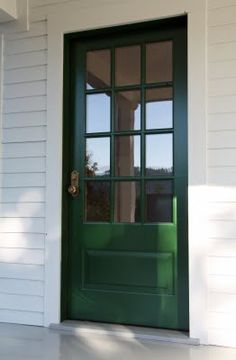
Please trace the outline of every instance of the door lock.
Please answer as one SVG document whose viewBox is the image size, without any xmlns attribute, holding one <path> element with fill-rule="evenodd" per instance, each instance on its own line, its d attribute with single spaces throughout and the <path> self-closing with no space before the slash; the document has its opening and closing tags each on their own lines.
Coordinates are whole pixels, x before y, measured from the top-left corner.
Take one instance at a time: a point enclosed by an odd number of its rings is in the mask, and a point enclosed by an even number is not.
<svg viewBox="0 0 236 360">
<path fill-rule="evenodd" d="M 79 194 L 79 172 L 75 170 L 74 169 L 71 173 L 71 182 L 68 188 L 68 193 L 73 197 L 77 197 Z"/>
</svg>

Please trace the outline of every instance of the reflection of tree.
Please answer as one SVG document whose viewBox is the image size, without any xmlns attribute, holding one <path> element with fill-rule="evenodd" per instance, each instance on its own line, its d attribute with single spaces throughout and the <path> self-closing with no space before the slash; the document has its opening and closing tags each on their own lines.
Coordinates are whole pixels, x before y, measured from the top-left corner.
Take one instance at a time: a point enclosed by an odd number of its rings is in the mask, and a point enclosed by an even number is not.
<svg viewBox="0 0 236 360">
<path fill-rule="evenodd" d="M 95 176 L 97 171 L 98 171 L 98 164 L 97 162 L 93 162 L 92 159 L 92 154 L 87 153 L 85 157 L 85 162 L 86 176 L 89 177 Z"/>
<path fill-rule="evenodd" d="M 146 170 L 146 174 L 150 176 L 166 175 L 169 176 L 167 175 L 172 175 L 173 173 L 173 168 L 171 167 L 169 168 L 155 168 L 157 169 L 151 168 L 147 168 Z"/>
</svg>

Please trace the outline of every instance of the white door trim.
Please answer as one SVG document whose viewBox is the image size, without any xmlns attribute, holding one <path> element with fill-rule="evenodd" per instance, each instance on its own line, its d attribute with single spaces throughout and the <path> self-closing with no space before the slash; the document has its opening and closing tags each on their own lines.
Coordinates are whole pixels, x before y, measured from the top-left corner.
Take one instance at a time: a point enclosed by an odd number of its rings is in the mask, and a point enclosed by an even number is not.
<svg viewBox="0 0 236 360">
<path fill-rule="evenodd" d="M 190 307 L 190 337 L 199 338 L 202 343 L 207 343 L 207 326 L 206 322 L 207 302 L 207 288 L 205 276 L 206 233 L 205 229 L 206 217 L 202 209 L 207 208 L 204 204 L 206 183 L 206 30 L 206 0 L 184 0 L 136 0 L 134 5 L 133 0 L 83 0 L 59 5 L 48 11 L 48 70 L 47 99 L 48 103 L 47 144 L 46 211 L 46 231 L 45 270 L 45 313 L 44 322 L 45 326 L 60 322 L 61 262 L 62 180 L 63 100 L 63 40 L 64 34 L 74 32 L 165 18 L 188 13 L 188 152 L 189 162 L 188 166 L 189 182 L 189 285 Z"/>
</svg>

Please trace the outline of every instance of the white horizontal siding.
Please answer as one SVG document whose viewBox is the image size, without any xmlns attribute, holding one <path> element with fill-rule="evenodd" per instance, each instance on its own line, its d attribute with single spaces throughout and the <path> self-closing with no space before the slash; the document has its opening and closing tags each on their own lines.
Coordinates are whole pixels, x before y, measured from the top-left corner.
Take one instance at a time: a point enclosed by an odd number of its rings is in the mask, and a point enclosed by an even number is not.
<svg viewBox="0 0 236 360">
<path fill-rule="evenodd" d="M 73 0 L 31 0 L 30 3 L 32 8 L 36 8 L 38 7 L 51 5 L 55 5 L 68 2 Z"/>
<path fill-rule="evenodd" d="M 216 44 L 214 45 L 209 45 L 208 50 L 208 58 L 209 62 L 221 61 L 226 60 L 232 60 L 236 59 L 236 54 L 235 56 L 236 48 L 236 41 L 233 42 Z M 210 71 L 210 66 L 209 69 Z"/>
<path fill-rule="evenodd" d="M 20 233 L 15 233 L 9 232 L 11 233 L 0 233 L 0 249 L 4 248 L 8 249 L 10 248 L 21 249 L 38 249 L 43 250 L 45 245 L 45 236 L 44 234 Z M 5 205 L 4 203 L 3 206 Z"/>
<path fill-rule="evenodd" d="M 46 142 L 44 141 L 39 141 L 37 142 L 33 142 L 13 143 L 6 143 L 3 148 L 2 155 L 4 159 L 11 158 L 26 158 L 30 156 L 31 157 L 45 157 L 46 155 Z"/>
<path fill-rule="evenodd" d="M 19 173 L 12 176 L 12 174 L 5 174 L 2 178 L 2 186 L 3 192 L 5 192 L 5 188 L 21 188 L 38 187 L 44 187 L 45 185 L 45 173 L 23 173 L 21 174 Z"/>
<path fill-rule="evenodd" d="M 235 113 L 228 113 L 226 114 L 208 114 L 208 130 L 211 131 L 231 130 L 236 130 L 236 124 L 235 117 Z"/>
<path fill-rule="evenodd" d="M 40 296 L 30 296 L 24 295 L 4 294 L 0 294 L 0 299 L 1 309 L 14 310 L 28 311 L 43 312 L 43 298 Z"/>
<path fill-rule="evenodd" d="M 228 275 L 219 274 L 221 275 L 215 274 L 213 274 L 208 276 L 209 291 L 214 292 L 223 293 L 236 294 L 236 275 Z"/>
<path fill-rule="evenodd" d="M 43 218 L 21 218 L 18 217 L 14 218 L 0 218 L 0 225 L 1 233 L 38 233 L 43 234 L 45 233 L 44 220 Z"/>
<path fill-rule="evenodd" d="M 47 37 L 45 36 L 37 36 L 39 37 L 20 39 L 14 40 L 10 40 L 6 41 L 5 50 L 5 54 L 8 55 L 12 55 L 16 54 L 27 53 L 29 52 L 43 50 L 47 49 Z"/>
<path fill-rule="evenodd" d="M 228 76 L 230 77 L 224 78 L 226 77 L 220 78 L 214 78 L 213 80 L 209 80 L 208 85 L 209 96 L 220 96 L 235 95 L 236 93 L 236 80 L 235 82 L 236 77 Z M 236 70 L 234 69 L 229 69 L 233 72 L 230 73 L 235 73 L 236 75 Z M 228 64 L 224 62 L 223 64 L 225 68 L 226 69 Z M 229 76 L 230 74 L 229 70 L 225 70 L 223 71 L 225 72 L 229 72 Z M 236 67 L 236 60 L 232 62 L 235 63 L 235 69 Z M 236 126 L 235 122 L 234 123 Z"/>
<path fill-rule="evenodd" d="M 26 127 L 41 126 L 45 126 L 46 124 L 46 111 L 39 111 L 37 112 L 18 113 L 4 114 L 3 115 L 3 128 L 13 128 Z"/>
<path fill-rule="evenodd" d="M 210 27 L 208 29 L 208 41 L 209 45 L 221 43 L 228 43 L 236 41 L 236 24 L 227 24 L 222 26 Z"/>
<path fill-rule="evenodd" d="M 219 8 L 224 9 L 228 7 L 235 6 L 235 0 L 208 0 L 208 4 L 209 14 L 211 13 L 212 9 Z"/>
<path fill-rule="evenodd" d="M 208 195 L 209 199 L 208 212 L 208 234 L 209 238 L 208 249 L 208 276 L 207 280 L 208 288 L 208 339 L 211 344 L 236 346 L 236 337 L 231 333 L 235 331 L 236 309 L 236 32 L 236 0 L 208 0 L 208 8 L 208 100 L 208 180 L 209 188 Z"/>
<path fill-rule="evenodd" d="M 35 202 L 29 203 L 25 203 L 17 202 L 19 203 L 14 203 L 10 202 L 12 203 L 0 203 L 0 213 L 2 218 L 13 217 L 11 218 L 20 217 L 28 217 L 32 218 L 37 217 L 43 218 L 45 215 L 45 204 L 43 203 Z M 1 245 L 1 240 L 0 243 Z"/>
<path fill-rule="evenodd" d="M 26 187 L 22 186 L 24 187 L 19 186 L 19 179 L 18 177 L 16 184 L 18 185 L 17 187 L 13 187 L 5 186 L 5 188 L 1 188 L 0 191 L 0 198 L 2 203 L 13 203 L 44 202 L 45 200 L 45 190 L 44 186 L 40 187 L 35 185 L 39 180 L 37 177 L 37 181 L 31 181 L 34 187 L 30 187 L 29 185 Z M 5 179 L 6 175 L 4 175 Z"/>
<path fill-rule="evenodd" d="M 40 280 L 40 281 L 44 280 L 44 267 L 41 265 L 34 265 L 18 264 L 14 264 L 0 263 L 0 270 L 1 278 L 17 279 L 36 280 Z"/>
<path fill-rule="evenodd" d="M 3 310 L 0 309 L 0 316 L 1 322 L 12 323 L 17 323 L 21 324 L 30 325 L 42 326 L 43 324 L 43 313 L 26 311 L 6 310 L 7 309 Z"/>
<path fill-rule="evenodd" d="M 236 202 L 230 202 L 232 203 L 224 202 L 210 202 L 208 206 L 208 213 L 209 219 L 214 220 L 235 220 L 236 222 Z"/>
<path fill-rule="evenodd" d="M 36 172 L 45 172 L 46 168 L 46 164 L 45 159 L 44 157 L 26 157 L 22 158 L 18 158 L 4 159 L 2 161 L 2 168 L 0 169 L 0 173 L 10 173 L 14 174 L 18 173 L 31 172 L 31 173 Z"/>
<path fill-rule="evenodd" d="M 208 268 L 209 274 L 214 275 L 223 275 L 236 276 L 236 255 L 234 256 L 222 256 L 218 255 L 220 256 L 210 256 L 208 259 Z"/>
<path fill-rule="evenodd" d="M 28 96 L 26 97 L 20 97 L 13 99 L 6 99 L 4 102 L 3 112 L 6 114 L 9 113 L 30 112 L 34 112 L 47 110 L 46 109 L 46 96 Z"/>
<path fill-rule="evenodd" d="M 31 52 L 15 55 L 11 55 L 5 56 L 6 64 L 5 69 L 8 70 L 17 69 L 21 68 L 34 67 L 47 64 L 47 51 L 45 50 L 42 50 L 38 51 Z"/>
<path fill-rule="evenodd" d="M 4 78 L 5 84 L 12 84 L 17 83 L 28 82 L 46 80 L 47 76 L 46 69 L 46 65 L 41 65 L 43 66 L 35 66 L 24 68 L 22 68 L 7 70 L 5 72 Z"/>
<path fill-rule="evenodd" d="M 26 249 L 20 248 L 22 249 L 16 248 L 1 248 L 0 255 L 0 262 L 2 263 L 17 264 L 26 264 L 43 265 L 44 263 L 44 252 L 43 250 L 35 249 Z"/>
<path fill-rule="evenodd" d="M 41 298 L 44 294 L 43 282 L 41 281 L 24 280 L 14 279 L 6 279 L 0 278 L 0 286 L 1 292 L 7 294 L 24 295 L 37 296 L 41 296 Z"/>
<path fill-rule="evenodd" d="M 218 8 L 212 9 L 209 13 L 208 20 L 208 24 L 211 28 L 211 26 L 215 27 L 220 25 L 224 25 L 235 24 L 236 22 L 236 9 L 235 0 L 233 4 L 232 2 L 232 6 L 230 6 L 222 8 Z"/>
<path fill-rule="evenodd" d="M 21 32 L 11 33 L 5 35 L 5 39 L 9 41 L 10 40 L 15 40 L 29 38 L 37 37 L 45 35 L 47 35 L 47 22 L 45 21 L 41 21 L 39 22 L 31 23 L 30 26 L 30 31 L 25 31 Z"/>
<path fill-rule="evenodd" d="M 46 81 L 36 81 L 34 82 L 22 83 L 7 85 L 5 87 L 5 93 L 4 91 L 5 100 L 17 98 L 23 98 L 37 96 L 46 94 Z"/>
<path fill-rule="evenodd" d="M 40 126 L 36 127 L 32 127 L 16 128 L 11 128 L 3 129 L 2 139 L 3 143 L 22 142 L 32 142 L 37 141 L 35 142 L 41 141 L 45 141 L 46 139 L 46 127 L 44 126 Z"/>
</svg>

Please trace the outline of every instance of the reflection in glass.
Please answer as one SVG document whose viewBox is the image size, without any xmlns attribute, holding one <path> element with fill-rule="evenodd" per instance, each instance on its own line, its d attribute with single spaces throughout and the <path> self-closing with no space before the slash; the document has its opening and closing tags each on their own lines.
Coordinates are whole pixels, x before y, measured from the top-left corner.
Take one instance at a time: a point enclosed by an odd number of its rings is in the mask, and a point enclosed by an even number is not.
<svg viewBox="0 0 236 360">
<path fill-rule="evenodd" d="M 91 51 L 87 52 L 86 63 L 86 75 L 87 83 L 86 85 L 87 89 L 99 89 L 107 87 L 111 86 L 110 85 L 110 81 L 111 67 L 110 62 L 111 64 L 111 57 L 110 50 L 106 49 L 108 50 L 101 50 Z"/>
<path fill-rule="evenodd" d="M 86 140 L 86 157 L 85 161 L 86 171 L 86 175 L 87 177 L 98 176 L 108 176 L 110 172 L 110 138 L 106 137 L 101 137 L 99 138 L 90 138 Z"/>
<path fill-rule="evenodd" d="M 119 222 L 134 223 L 140 221 L 140 186 L 139 182 L 129 181 L 115 182 L 115 208 L 114 210 L 115 222 Z"/>
<path fill-rule="evenodd" d="M 141 99 L 140 92 L 138 89 L 133 91 L 128 91 L 118 92 L 116 95 L 116 112 L 115 116 L 116 126 L 116 131 L 133 130 L 140 130 L 141 104 L 140 105 Z"/>
<path fill-rule="evenodd" d="M 163 82 L 172 81 L 172 41 L 167 41 L 163 42 L 151 43 L 146 45 L 146 82 L 148 83 Z"/>
<path fill-rule="evenodd" d="M 116 136 L 115 139 L 115 176 L 135 176 L 140 174 L 140 138 L 139 134 L 134 136 Z"/>
<path fill-rule="evenodd" d="M 164 180 L 160 181 L 146 181 L 146 222 L 173 222 L 173 208 L 172 204 L 173 194 L 173 188 L 171 180 Z"/>
<path fill-rule="evenodd" d="M 173 147 L 172 134 L 156 134 L 154 135 L 146 135 L 146 175 L 152 176 L 159 175 L 171 175 L 173 171 Z"/>
<path fill-rule="evenodd" d="M 91 133 L 102 132 L 110 131 L 110 97 L 107 93 L 103 93 L 101 94 L 95 94 L 87 95 L 86 100 L 86 129 L 87 133 Z"/>
<path fill-rule="evenodd" d="M 140 58 L 141 60 L 141 55 L 140 46 L 131 46 L 127 47 L 115 48 L 115 77 L 116 85 L 119 86 L 139 84 L 140 83 L 141 63 Z"/>
<path fill-rule="evenodd" d="M 173 107 L 172 92 L 172 88 L 168 87 L 166 88 L 158 88 L 150 89 L 146 90 L 146 129 L 155 129 L 172 128 L 173 124 Z"/>
<path fill-rule="evenodd" d="M 85 217 L 86 221 L 90 221 L 107 222 L 110 220 L 110 183 L 102 181 L 88 181 L 86 184 L 86 202 Z"/>
</svg>

